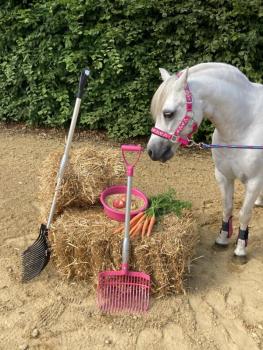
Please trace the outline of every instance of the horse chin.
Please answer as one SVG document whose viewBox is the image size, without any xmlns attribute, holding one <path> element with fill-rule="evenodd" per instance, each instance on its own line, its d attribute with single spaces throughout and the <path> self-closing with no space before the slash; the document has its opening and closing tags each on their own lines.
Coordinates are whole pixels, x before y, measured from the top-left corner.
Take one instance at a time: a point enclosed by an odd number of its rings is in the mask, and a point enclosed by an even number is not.
<svg viewBox="0 0 263 350">
<path fill-rule="evenodd" d="M 160 159 L 161 162 L 164 163 L 171 159 L 174 155 L 174 150 L 173 152 L 172 148 L 167 149 L 164 153 L 163 153 Z"/>
</svg>

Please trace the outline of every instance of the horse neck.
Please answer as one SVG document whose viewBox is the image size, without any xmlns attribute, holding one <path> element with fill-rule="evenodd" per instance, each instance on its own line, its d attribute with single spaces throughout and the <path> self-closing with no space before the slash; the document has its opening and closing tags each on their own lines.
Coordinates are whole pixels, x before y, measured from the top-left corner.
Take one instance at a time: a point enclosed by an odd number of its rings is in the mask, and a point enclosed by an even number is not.
<svg viewBox="0 0 263 350">
<path fill-rule="evenodd" d="M 222 139 L 228 140 L 232 140 L 235 138 L 240 138 L 253 120 L 254 116 L 252 112 L 255 99 L 253 92 L 253 85 L 248 81 L 232 82 L 228 80 L 224 80 L 219 78 L 212 78 L 212 74 L 204 76 L 200 75 L 193 76 L 193 78 L 189 80 L 190 89 L 192 90 L 193 95 L 200 103 L 202 117 L 209 119 L 216 128 Z"/>
</svg>

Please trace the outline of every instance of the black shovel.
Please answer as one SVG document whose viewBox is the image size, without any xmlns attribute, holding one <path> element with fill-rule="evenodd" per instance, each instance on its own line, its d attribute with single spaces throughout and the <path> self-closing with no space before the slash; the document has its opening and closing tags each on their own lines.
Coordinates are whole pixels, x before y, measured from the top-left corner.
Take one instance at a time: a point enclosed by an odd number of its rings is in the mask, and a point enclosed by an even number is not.
<svg viewBox="0 0 263 350">
<path fill-rule="evenodd" d="M 79 87 L 76 100 L 72 118 L 67 140 L 65 147 L 64 154 L 61 160 L 60 167 L 58 172 L 55 190 L 48 219 L 47 224 L 41 224 L 39 236 L 35 242 L 22 253 L 22 282 L 26 282 L 32 279 L 38 275 L 45 267 L 48 263 L 50 259 L 51 251 L 50 246 L 48 240 L 48 231 L 50 227 L 56 208 L 56 202 L 57 198 L 60 188 L 64 173 L 68 160 L 69 153 L 76 124 L 79 112 L 81 101 L 83 94 L 85 85 L 88 77 L 90 73 L 89 69 L 84 68 L 82 71 L 79 82 Z"/>
</svg>

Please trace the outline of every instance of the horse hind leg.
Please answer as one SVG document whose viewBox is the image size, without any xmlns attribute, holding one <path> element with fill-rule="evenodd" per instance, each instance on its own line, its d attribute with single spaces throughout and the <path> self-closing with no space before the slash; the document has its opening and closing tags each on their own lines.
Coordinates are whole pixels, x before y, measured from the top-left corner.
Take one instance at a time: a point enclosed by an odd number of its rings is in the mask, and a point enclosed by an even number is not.
<svg viewBox="0 0 263 350">
<path fill-rule="evenodd" d="M 224 247 L 226 247 L 232 234 L 232 219 L 233 203 L 234 183 L 234 179 L 229 179 L 222 174 L 218 169 L 215 169 L 215 176 L 219 186 L 221 193 L 222 197 L 223 211 L 223 217 L 222 226 L 218 235 L 215 241 L 215 244 Z"/>
<path fill-rule="evenodd" d="M 258 197 L 262 185 L 254 181 L 249 181 L 246 185 L 246 189 L 245 198 L 241 209 L 239 213 L 239 220 L 240 224 L 238 237 L 237 239 L 236 248 L 233 254 L 238 257 L 243 257 L 247 256 L 246 249 L 248 241 L 248 225 L 252 215 L 252 211 L 255 201 Z"/>
</svg>

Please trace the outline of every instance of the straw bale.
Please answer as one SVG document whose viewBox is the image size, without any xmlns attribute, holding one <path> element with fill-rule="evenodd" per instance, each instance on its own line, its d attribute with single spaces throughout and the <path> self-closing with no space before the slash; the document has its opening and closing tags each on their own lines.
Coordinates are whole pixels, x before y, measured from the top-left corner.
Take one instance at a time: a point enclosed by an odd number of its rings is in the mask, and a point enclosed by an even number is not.
<svg viewBox="0 0 263 350">
<path fill-rule="evenodd" d="M 125 184 L 125 176 L 123 162 L 121 158 L 120 151 L 115 149 L 97 149 L 93 146 L 84 147 L 72 150 L 57 199 L 56 210 L 56 214 L 61 214 L 65 208 L 75 206 L 83 207 L 95 204 L 98 201 L 100 193 L 107 187 L 114 184 Z M 39 179 L 40 185 L 39 196 L 41 219 L 45 221 L 48 215 L 53 197 L 56 183 L 58 169 L 63 152 L 56 151 L 48 156 L 43 165 Z"/>
<path fill-rule="evenodd" d="M 117 223 L 108 219 L 100 208 L 93 207 L 85 210 L 71 209 L 65 210 L 64 214 L 57 219 L 51 230 L 51 237 L 53 249 L 53 257 L 58 271 L 67 278 L 88 281 L 95 289 L 99 272 L 107 270 L 120 270 L 122 241 L 123 236 L 112 233 Z M 131 240 L 130 269 L 147 273 L 151 276 L 151 292 L 160 297 L 184 292 L 184 283 L 188 270 L 188 265 L 193 255 L 198 238 L 196 224 L 190 211 L 185 211 L 182 217 L 178 218 L 173 214 L 169 214 L 160 221 L 149 238 Z"/>
</svg>

